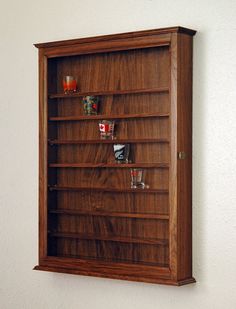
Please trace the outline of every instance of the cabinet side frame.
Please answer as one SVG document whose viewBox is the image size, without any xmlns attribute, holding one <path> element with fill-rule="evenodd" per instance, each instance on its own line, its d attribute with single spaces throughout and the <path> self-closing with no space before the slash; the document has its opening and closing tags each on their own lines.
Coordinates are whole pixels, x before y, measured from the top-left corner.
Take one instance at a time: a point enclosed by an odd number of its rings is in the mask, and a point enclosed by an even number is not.
<svg viewBox="0 0 236 309">
<path fill-rule="evenodd" d="M 39 262 L 47 256 L 47 215 L 48 185 L 47 181 L 48 177 L 47 165 L 48 153 L 48 142 L 47 144 L 48 136 L 47 117 L 48 113 L 47 108 L 47 58 L 44 54 L 44 49 L 39 49 Z"/>
<path fill-rule="evenodd" d="M 188 279 L 195 283 L 195 279 L 192 276 L 192 45 L 193 39 L 190 35 L 179 33 L 173 33 L 171 36 L 171 125 L 171 133 L 170 184 L 170 266 L 172 277 L 175 281 L 180 281 L 184 279 Z M 177 158 L 181 151 L 185 156 Z"/>
</svg>

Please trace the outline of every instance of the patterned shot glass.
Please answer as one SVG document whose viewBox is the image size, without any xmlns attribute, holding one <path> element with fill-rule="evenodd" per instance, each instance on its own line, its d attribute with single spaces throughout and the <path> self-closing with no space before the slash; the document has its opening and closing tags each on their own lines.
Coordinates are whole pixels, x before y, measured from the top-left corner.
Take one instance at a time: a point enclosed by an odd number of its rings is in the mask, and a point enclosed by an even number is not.
<svg viewBox="0 0 236 309">
<path fill-rule="evenodd" d="M 99 127 L 100 135 L 101 139 L 113 139 L 114 137 L 114 131 L 115 121 L 113 120 L 103 120 L 99 122 Z"/>
<path fill-rule="evenodd" d="M 129 163 L 129 161 L 130 145 L 128 144 L 114 144 L 113 147 L 114 151 L 115 159 L 117 163 Z"/>
<path fill-rule="evenodd" d="M 83 102 L 84 114 L 87 115 L 97 115 L 98 109 L 99 98 L 95 96 L 84 96 L 83 98 Z"/>
</svg>

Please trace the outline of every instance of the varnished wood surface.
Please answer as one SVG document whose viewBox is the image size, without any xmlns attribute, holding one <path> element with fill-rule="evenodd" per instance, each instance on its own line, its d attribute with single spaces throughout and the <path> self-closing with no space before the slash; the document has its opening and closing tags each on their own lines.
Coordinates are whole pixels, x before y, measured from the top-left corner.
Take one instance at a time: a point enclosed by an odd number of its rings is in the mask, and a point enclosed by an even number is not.
<svg viewBox="0 0 236 309">
<path fill-rule="evenodd" d="M 74 190 L 59 190 L 57 191 L 49 191 L 49 198 L 53 194 L 54 199 L 50 205 L 50 209 L 65 209 L 65 207 L 70 210 L 71 209 L 86 212 L 101 211 L 108 212 L 112 212 L 119 213 L 117 212 L 140 214 L 162 214 L 169 215 L 169 196 L 167 192 L 161 193 L 160 192 L 148 193 L 148 204 L 146 201 L 146 193 L 139 190 L 138 194 L 135 192 L 127 192 L 121 191 L 114 195 L 114 192 L 85 190 L 86 191 Z M 117 195 L 117 194 L 119 194 L 119 199 Z"/>
<path fill-rule="evenodd" d="M 163 113 L 147 113 L 143 114 L 132 114 L 114 115 L 104 115 L 106 114 L 98 115 L 80 116 L 76 116 L 58 117 L 50 117 L 49 120 L 52 121 L 72 121 L 91 120 L 112 119 L 139 118 L 161 117 L 169 117 L 169 114 Z"/>
<path fill-rule="evenodd" d="M 48 212 L 55 214 L 59 214 L 76 215 L 86 215 L 95 216 L 114 217 L 134 218 L 151 219 L 158 219 L 167 220 L 169 219 L 169 215 L 163 214 L 155 214 L 149 213 L 151 214 L 139 213 L 132 213 L 122 212 L 102 211 L 103 210 L 89 211 L 81 210 L 75 209 L 77 210 L 71 209 L 53 209 Z"/>
<path fill-rule="evenodd" d="M 57 186 L 62 186 L 99 188 L 102 190 L 110 189 L 114 190 L 121 190 L 121 189 L 125 191 L 130 190 L 131 183 L 131 179 L 130 170 L 126 168 L 116 169 L 118 168 L 111 168 L 107 169 L 101 168 L 57 168 Z M 160 168 L 151 168 L 143 169 L 143 180 L 146 185 L 145 189 L 139 189 L 144 191 L 153 190 L 168 190 L 169 174 L 168 169 Z"/>
<path fill-rule="evenodd" d="M 126 264 L 131 266 L 132 263 L 138 265 L 147 266 L 168 267 L 168 246 L 164 245 L 128 242 L 120 242 L 109 240 L 78 239 L 74 238 L 56 237 L 51 237 L 57 245 L 56 255 L 60 257 L 66 257 L 72 259 L 84 259 L 96 262 L 97 261 L 102 262 L 117 263 L 121 263 Z M 51 252 L 50 256 L 55 256 L 54 252 Z"/>
<path fill-rule="evenodd" d="M 139 139 L 168 139 L 169 135 L 169 123 L 168 118 L 159 118 L 154 120 L 149 118 L 143 119 L 139 118 L 135 119 L 131 118 L 132 119 L 127 119 L 117 120 L 115 124 L 114 136 L 117 140 L 132 139 L 130 140 Z M 99 128 L 99 124 L 95 122 L 91 123 L 89 120 L 85 120 L 81 122 L 61 122 L 57 124 L 57 131 L 58 137 L 62 140 L 76 140 L 79 136 L 82 139 L 87 140 L 91 139 L 92 140 L 100 138 Z"/>
<path fill-rule="evenodd" d="M 179 62 L 181 62 L 183 67 L 179 74 L 178 94 L 177 115 L 178 119 L 177 142 L 178 151 L 185 151 L 186 155 L 186 160 L 178 160 L 177 172 L 178 176 L 178 181 L 177 185 L 178 191 L 178 205 L 177 218 L 179 225 L 177 229 L 178 237 L 177 249 L 178 259 L 178 279 L 181 280 L 187 277 L 192 277 L 192 55 L 193 45 L 191 38 L 184 35 L 178 38 L 178 52 Z M 179 124 L 184 123 L 184 126 Z"/>
<path fill-rule="evenodd" d="M 61 162 L 71 164 L 79 164 L 77 163 L 84 164 L 84 163 L 91 164 L 92 161 L 94 164 L 117 165 L 117 162 L 115 162 L 114 149 L 112 143 L 103 143 L 99 144 L 85 143 L 87 144 L 81 143 L 83 144 L 61 144 L 56 147 L 51 147 L 52 149 L 56 148 L 57 152 L 57 163 Z M 145 164 L 150 165 L 158 163 L 161 165 L 168 167 L 169 165 L 168 157 L 169 151 L 169 143 L 130 143 L 130 147 L 129 164 Z M 48 164 L 55 163 L 55 158 L 51 158 Z M 122 167 L 124 165 L 118 164 Z"/>
<path fill-rule="evenodd" d="M 105 261 L 85 259 L 61 257 L 55 257 L 51 256 L 40 260 L 40 265 L 42 266 L 37 266 L 37 268 L 45 266 L 46 267 L 51 267 L 55 269 L 58 268 L 64 268 L 73 271 L 78 274 L 78 270 L 82 271 L 84 275 L 86 272 L 97 273 L 98 277 L 99 275 L 112 278 L 113 275 L 117 278 L 116 276 L 121 276 L 120 279 L 123 277 L 127 279 L 132 277 L 134 281 L 138 276 L 142 282 L 145 277 L 148 283 L 148 278 L 154 282 L 159 279 L 165 280 L 170 279 L 170 271 L 167 266 L 163 264 L 162 268 L 160 265 L 156 266 L 150 265 L 135 264 L 123 262 L 116 263 L 109 260 Z"/>
<path fill-rule="evenodd" d="M 52 191 L 55 190 L 64 191 L 62 190 L 71 191 L 92 191 L 97 192 L 95 191 L 102 192 L 108 192 L 127 193 L 154 193 L 167 194 L 169 190 L 165 189 L 149 189 L 151 188 L 145 189 L 138 189 L 122 188 L 118 188 L 94 187 L 90 187 L 62 186 L 58 186 L 54 185 L 56 186 L 51 186 L 48 188 Z"/>
<path fill-rule="evenodd" d="M 170 266 L 172 270 L 173 277 L 179 280 L 185 278 L 192 277 L 192 40 L 189 36 L 183 35 L 172 34 L 172 51 L 171 82 L 171 140 L 170 189 Z M 181 151 L 186 152 L 186 158 L 183 160 L 178 160 L 176 154 Z M 181 63 L 181 70 L 177 67 Z"/>
<path fill-rule="evenodd" d="M 95 271 L 76 269 L 72 269 L 67 267 L 49 266 L 44 266 L 38 265 L 40 266 L 35 266 L 34 270 L 38 270 L 51 272 L 62 273 L 78 275 L 98 277 L 112 279 L 124 280 L 133 281 L 144 282 L 148 283 L 159 284 L 177 286 L 187 285 L 188 284 L 194 283 L 197 281 L 193 278 L 188 278 L 183 280 L 177 281 L 170 279 L 163 279 L 160 274 L 156 274 L 158 275 L 152 277 L 148 276 L 136 276 L 130 275 L 124 274 L 126 275 L 120 274 L 121 272 L 120 270 L 118 275 L 118 273 L 114 273 L 114 271 L 110 271 L 110 273 L 105 273 L 102 271 Z"/>
<path fill-rule="evenodd" d="M 111 236 L 101 236 L 85 233 L 87 234 L 69 233 L 60 232 L 56 233 L 50 233 L 50 236 L 54 237 L 69 238 L 74 238 L 90 240 L 99 240 L 117 242 L 132 243 L 136 243 L 154 245 L 164 245 L 162 246 L 168 245 L 168 241 L 163 239 L 156 239 L 146 238 L 146 239 L 131 237 Z"/>
<path fill-rule="evenodd" d="M 193 282 L 191 267 L 191 106 L 191 84 L 192 36 L 195 32 L 191 30 L 177 27 L 169 29 L 165 29 L 47 44 L 36 46 L 40 48 L 40 206 L 40 265 L 36 268 L 54 271 L 110 277 L 149 282 L 155 282 L 178 285 Z M 98 116 L 83 116 L 82 95 L 96 95 L 100 98 Z M 126 143 L 130 144 L 130 164 L 116 164 L 114 160 L 113 144 Z M 115 119 L 114 140 L 101 140 L 97 123 L 102 119 Z M 145 189 L 131 189 L 130 167 L 142 167 L 144 171 L 143 181 L 146 185 Z M 64 75 L 74 75 L 77 79 L 79 92 L 71 95 L 63 95 L 62 80 Z M 177 151 L 185 151 L 189 155 L 184 162 L 177 159 Z"/>
<path fill-rule="evenodd" d="M 48 130 L 47 123 L 48 105 L 44 103 L 47 102 L 47 95 L 45 82 L 47 74 L 46 60 L 44 54 L 42 50 L 39 50 L 39 259 L 47 255 L 47 208 L 48 204 L 47 187 L 48 184 L 47 179 L 48 178 L 47 167 L 48 156 L 47 149 Z"/>
<path fill-rule="evenodd" d="M 158 274 L 162 278 L 166 278 L 164 279 L 170 278 L 170 271 L 167 265 L 163 264 L 153 265 L 147 265 L 141 264 L 121 262 L 123 261 L 115 262 L 108 259 L 107 261 L 88 259 L 83 259 L 71 257 L 62 256 L 58 258 L 54 256 L 49 256 L 40 260 L 40 265 L 47 265 L 61 267 L 66 265 L 69 269 L 74 267 L 82 269 L 87 266 L 91 269 L 103 270 L 105 273 L 109 272 L 109 268 L 113 268 L 115 273 L 116 272 L 122 271 L 124 275 L 125 273 L 134 275 L 138 270 L 140 275 L 152 276 L 156 276 Z M 148 245 L 144 245 L 134 244 L 134 246 L 150 246 Z M 162 249 L 166 247 L 160 246 Z M 126 244 L 129 246 L 131 244 Z M 64 261 L 64 265 L 63 264 Z"/>
<path fill-rule="evenodd" d="M 92 37 L 88 38 L 84 38 L 68 40 L 52 42 L 35 44 L 36 47 L 39 48 L 64 46 L 66 45 L 70 46 L 74 44 L 83 43 L 88 43 L 101 41 L 105 41 L 120 40 L 125 38 L 130 39 L 132 39 L 136 37 L 143 37 L 163 34 L 178 33 L 185 33 L 193 36 L 197 32 L 194 30 L 183 27 L 177 26 L 175 27 L 171 27 L 156 29 L 146 30 L 131 32 L 123 33 L 108 35 Z"/>
<path fill-rule="evenodd" d="M 134 94 L 103 96 L 99 96 L 98 113 L 100 115 L 114 116 L 122 115 L 143 114 L 141 115 L 150 114 L 169 114 L 169 93 L 137 93 L 139 94 Z M 55 107 L 55 110 L 49 110 L 49 117 L 79 117 L 84 116 L 83 105 L 82 98 L 78 97 L 78 98 L 70 97 L 53 100 L 49 100 L 49 108 Z"/>
<path fill-rule="evenodd" d="M 57 220 L 57 226 L 56 230 L 53 228 L 50 229 L 51 232 L 70 233 L 81 234 L 85 235 L 87 234 L 92 235 L 95 237 L 106 237 L 110 238 L 114 237 L 117 239 L 120 237 L 129 239 L 134 237 L 140 239 L 168 239 L 168 231 L 169 225 L 168 220 L 162 220 L 154 219 L 146 220 L 142 218 L 117 217 L 113 217 L 82 215 L 73 216 L 65 214 L 61 214 L 60 216 L 51 215 L 49 219 L 52 220 Z M 88 239 L 92 239 L 91 237 Z"/>
<path fill-rule="evenodd" d="M 138 138 L 134 139 L 114 139 L 106 140 L 96 139 L 78 140 L 79 139 L 71 140 L 55 140 L 51 139 L 49 140 L 49 144 L 53 145 L 67 144 L 117 144 L 136 143 L 169 143 L 169 140 L 166 138 L 143 138 L 141 139 Z"/>
<path fill-rule="evenodd" d="M 113 163 L 104 164 L 106 163 L 95 163 L 97 164 L 91 163 L 53 163 L 48 165 L 50 166 L 48 167 L 67 168 L 140 168 L 167 168 L 169 167 L 168 163 L 129 163 L 125 164 Z"/>
<path fill-rule="evenodd" d="M 74 93 L 68 94 L 63 93 L 49 94 L 49 98 L 53 99 L 56 98 L 72 98 L 88 96 L 105 96 L 118 95 L 133 94 L 156 93 L 169 92 L 169 88 L 167 87 L 162 87 L 158 88 L 152 88 L 136 89 L 116 90 L 115 91 L 113 90 L 105 91 L 107 90 L 101 91 L 93 91 L 81 92 L 79 91 Z"/>
</svg>

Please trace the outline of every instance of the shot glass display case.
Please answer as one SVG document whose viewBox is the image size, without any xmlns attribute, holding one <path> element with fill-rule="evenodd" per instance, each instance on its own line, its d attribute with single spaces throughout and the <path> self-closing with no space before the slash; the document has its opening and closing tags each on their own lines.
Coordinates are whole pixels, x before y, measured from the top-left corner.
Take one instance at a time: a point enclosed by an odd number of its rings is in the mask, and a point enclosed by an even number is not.
<svg viewBox="0 0 236 309">
<path fill-rule="evenodd" d="M 196 282 L 192 275 L 192 64 L 192 42 L 195 31 L 180 27 L 168 28 L 47 43 L 35 44 L 39 51 L 39 144 L 40 148 L 39 171 L 39 261 L 35 269 L 40 270 L 175 285 L 181 285 Z M 99 124 L 102 120 L 115 120 L 114 137 L 107 139 L 100 139 Z M 96 115 L 84 114 L 83 99 L 87 96 L 99 97 L 99 109 Z M 129 161 L 117 164 L 114 154 L 114 144 L 129 145 Z M 76 92 L 63 93 L 63 80 L 64 76 L 73 76 L 77 82 Z M 131 187 L 131 169 L 141 169 L 144 186 Z"/>
</svg>

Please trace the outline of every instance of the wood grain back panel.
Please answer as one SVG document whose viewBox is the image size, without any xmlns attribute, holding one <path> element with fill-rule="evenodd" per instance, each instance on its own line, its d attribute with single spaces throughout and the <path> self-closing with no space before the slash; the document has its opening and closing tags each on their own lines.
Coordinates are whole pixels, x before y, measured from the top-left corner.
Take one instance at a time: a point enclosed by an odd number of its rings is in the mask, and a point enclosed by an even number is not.
<svg viewBox="0 0 236 309">
<path fill-rule="evenodd" d="M 169 93 L 152 93 L 150 94 L 135 94 L 117 95 L 99 96 L 99 108 L 98 113 L 102 115 L 119 115 L 148 113 L 161 112 L 169 113 Z M 79 116 L 83 115 L 83 108 L 82 97 L 76 98 L 67 98 L 51 100 L 50 103 L 51 107 L 53 105 L 57 106 L 57 110 L 51 110 L 50 116 Z"/>
<path fill-rule="evenodd" d="M 61 82 L 64 75 L 72 75 L 78 77 L 78 83 L 80 91 L 124 90 L 141 89 L 159 87 L 169 87 L 169 51 L 167 47 L 139 50 L 116 52 L 65 58 L 50 59 L 51 65 L 57 68 L 57 75 L 52 87 L 48 89 L 49 93 L 54 91 L 57 84 L 57 92 L 62 92 L 62 86 Z M 61 214 L 50 214 L 49 219 L 49 227 L 54 232 L 98 235 L 102 236 L 135 237 L 168 239 L 169 229 L 168 220 L 154 220 L 98 216 L 81 216 Z M 92 192 L 60 192 L 54 193 L 49 205 L 51 209 L 79 209 L 85 211 L 93 210 L 114 211 L 132 213 L 169 214 L 168 194 L 140 194 L 136 195 L 131 193 L 100 193 Z M 49 240 L 53 248 L 51 254 L 66 256 L 79 256 L 117 261 L 119 260 L 167 265 L 169 256 L 168 246 L 162 246 L 142 244 L 131 244 L 100 240 L 70 239 L 50 236 Z M 56 175 L 56 183 L 55 177 L 51 177 L 51 184 L 56 184 L 62 186 L 75 186 L 121 188 L 129 188 L 131 180 L 130 169 L 110 168 L 85 168 L 49 168 L 49 174 Z M 169 113 L 169 93 L 151 93 L 149 94 L 135 94 L 100 96 L 99 109 L 99 114 L 106 115 L 123 115 L 162 112 Z M 51 147 L 49 163 L 114 163 L 113 144 L 85 144 L 81 145 L 70 145 Z M 159 138 L 169 138 L 169 118 L 151 118 L 123 119 L 116 120 L 115 129 L 115 138 L 122 139 Z M 49 138 L 62 140 L 91 139 L 99 139 L 98 120 L 84 120 L 82 121 L 66 121 L 50 123 L 54 130 L 49 134 Z M 149 143 L 143 144 L 133 143 L 130 149 L 130 161 L 137 163 L 169 163 L 169 144 Z M 82 98 L 50 99 L 51 106 L 49 116 L 83 116 Z M 169 178 L 168 169 L 152 168 L 144 170 L 144 182 L 152 188 L 161 189 L 168 189 Z"/>
<path fill-rule="evenodd" d="M 169 123 L 168 119 L 164 118 L 154 119 L 120 119 L 115 121 L 114 138 L 121 139 L 129 139 L 162 138 L 169 138 Z M 58 124 L 58 139 L 67 140 L 73 140 L 80 139 L 84 140 L 93 139 L 100 139 L 99 126 L 99 121 L 93 120 L 94 121 L 70 122 L 62 122 Z"/>
<path fill-rule="evenodd" d="M 117 243 L 106 241 L 86 240 L 66 239 L 61 238 L 54 240 L 57 244 L 57 256 L 70 257 L 93 259 L 111 262 L 116 262 L 135 263 L 147 265 L 154 265 L 158 266 L 167 267 L 168 265 L 168 247 L 147 245 L 145 244 L 139 244 Z"/>
<path fill-rule="evenodd" d="M 123 193 L 116 194 L 108 192 L 78 192 L 62 191 L 60 192 L 50 192 L 50 196 L 53 195 L 50 205 L 49 205 L 51 209 L 68 209 L 77 210 L 92 211 L 97 210 L 111 212 L 135 213 L 154 214 L 169 214 L 169 200 L 168 194 L 163 194 L 149 193 L 147 201 L 147 194 Z"/>
<path fill-rule="evenodd" d="M 57 92 L 63 92 L 62 85 L 63 76 L 68 75 L 76 76 L 78 83 L 78 87 L 80 91 L 121 90 L 168 86 L 168 81 L 169 51 L 168 47 L 159 47 L 157 48 L 139 49 L 135 50 L 114 52 L 66 57 L 57 58 L 48 60 L 51 62 L 56 62 L 57 68 Z"/>
<path fill-rule="evenodd" d="M 60 168 L 57 172 L 57 186 L 70 186 L 87 187 L 122 188 L 130 188 L 131 181 L 130 170 L 129 168 L 125 168 L 121 169 L 113 168 Z M 168 189 L 169 181 L 168 169 L 154 168 L 148 169 L 143 169 L 143 179 L 146 185 L 148 185 L 150 189 Z"/>
<path fill-rule="evenodd" d="M 132 238 L 132 237 L 137 238 L 164 239 L 168 239 L 168 220 L 144 219 L 127 218 L 92 216 L 83 215 L 85 216 L 62 215 L 64 214 L 58 215 L 53 214 L 51 216 L 57 216 L 57 227 L 56 232 L 70 233 L 87 234 L 97 236 L 111 237 L 116 236 L 120 236 Z"/>
<path fill-rule="evenodd" d="M 57 147 L 55 146 L 51 147 L 54 149 L 57 148 L 57 158 L 51 158 L 50 163 L 60 162 L 63 163 L 115 163 L 115 160 L 113 144 L 100 144 L 96 145 L 92 144 L 83 144 L 79 145 L 61 145 Z M 130 144 L 130 149 L 129 160 L 134 163 L 157 163 L 159 162 L 168 163 L 169 146 L 168 144 L 148 143 L 139 144 L 137 143 Z"/>
</svg>

